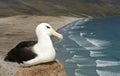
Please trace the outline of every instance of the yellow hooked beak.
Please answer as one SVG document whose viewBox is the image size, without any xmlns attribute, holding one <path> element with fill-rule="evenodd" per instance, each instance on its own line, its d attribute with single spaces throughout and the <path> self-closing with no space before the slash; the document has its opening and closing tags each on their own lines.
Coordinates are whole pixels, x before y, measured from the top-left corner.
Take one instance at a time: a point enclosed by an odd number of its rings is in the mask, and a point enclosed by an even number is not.
<svg viewBox="0 0 120 76">
<path fill-rule="evenodd" d="M 63 39 L 63 35 L 59 33 L 54 30 L 52 30 L 52 35 L 57 37 L 61 39 Z"/>
</svg>

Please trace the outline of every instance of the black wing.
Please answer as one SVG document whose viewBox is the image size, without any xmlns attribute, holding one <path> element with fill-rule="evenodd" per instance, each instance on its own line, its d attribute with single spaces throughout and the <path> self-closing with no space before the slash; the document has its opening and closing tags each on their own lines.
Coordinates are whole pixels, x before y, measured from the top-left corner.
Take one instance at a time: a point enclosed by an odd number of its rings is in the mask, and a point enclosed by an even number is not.
<svg viewBox="0 0 120 76">
<path fill-rule="evenodd" d="M 24 41 L 22 42 L 21 42 L 14 48 L 10 50 L 4 60 L 7 61 L 14 62 L 23 63 L 23 61 L 26 61 L 34 58 L 38 55 L 36 54 L 32 51 L 33 44 L 34 45 L 38 42 L 34 41 Z"/>
</svg>

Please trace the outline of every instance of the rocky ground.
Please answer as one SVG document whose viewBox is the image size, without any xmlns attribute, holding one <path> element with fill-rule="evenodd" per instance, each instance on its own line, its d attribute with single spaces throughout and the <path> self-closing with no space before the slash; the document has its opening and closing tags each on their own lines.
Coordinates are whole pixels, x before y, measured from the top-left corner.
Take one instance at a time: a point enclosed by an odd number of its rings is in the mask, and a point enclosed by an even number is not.
<svg viewBox="0 0 120 76">
<path fill-rule="evenodd" d="M 52 61 L 54 62 L 45 63 L 33 66 L 32 67 L 28 67 L 20 68 L 15 75 L 16 76 L 66 76 L 66 71 L 63 64 L 61 62 L 57 61 Z"/>
<path fill-rule="evenodd" d="M 45 16 L 35 16 L 23 15 L 21 16 L 15 16 L 3 18 L 0 18 L 0 76 L 14 76 L 14 75 L 19 68 L 20 67 L 19 65 L 15 63 L 5 62 L 3 60 L 8 51 L 21 41 L 28 40 L 36 40 L 36 36 L 34 31 L 36 26 L 40 23 L 42 22 L 46 22 L 52 25 L 55 30 L 56 30 L 62 27 L 67 24 L 79 19 L 80 18 L 71 17 L 59 16 L 61 17 Z"/>
</svg>

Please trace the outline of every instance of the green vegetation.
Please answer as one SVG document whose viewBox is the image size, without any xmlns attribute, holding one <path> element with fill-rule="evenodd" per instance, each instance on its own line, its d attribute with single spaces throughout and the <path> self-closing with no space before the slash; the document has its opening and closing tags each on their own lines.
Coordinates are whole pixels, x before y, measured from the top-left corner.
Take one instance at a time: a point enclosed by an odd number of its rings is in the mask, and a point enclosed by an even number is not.
<svg viewBox="0 0 120 76">
<path fill-rule="evenodd" d="M 86 17 L 90 16 L 95 17 L 114 16 L 120 15 L 120 1 L 118 0 L 1 0 L 0 3 L 0 15 L 1 17 L 17 15 L 23 15 L 27 14 L 28 15 L 44 15 L 49 16 L 47 15 L 52 16 L 62 16 L 60 15 L 69 16 Z"/>
</svg>

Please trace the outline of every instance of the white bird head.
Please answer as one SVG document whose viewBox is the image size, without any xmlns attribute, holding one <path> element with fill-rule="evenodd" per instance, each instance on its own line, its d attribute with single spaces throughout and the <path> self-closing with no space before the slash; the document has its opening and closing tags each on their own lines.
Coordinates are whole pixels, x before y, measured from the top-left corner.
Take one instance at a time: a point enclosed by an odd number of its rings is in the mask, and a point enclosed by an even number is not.
<svg viewBox="0 0 120 76">
<path fill-rule="evenodd" d="M 50 24 L 46 23 L 40 23 L 36 28 L 36 32 L 37 36 L 41 35 L 42 34 L 51 36 L 52 35 L 57 37 L 63 39 L 63 35 L 59 33 L 58 33 L 52 28 Z"/>
</svg>

